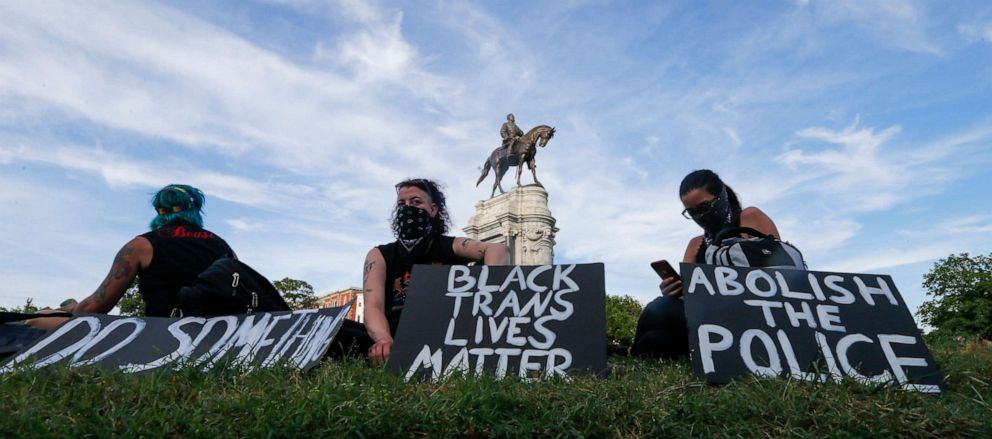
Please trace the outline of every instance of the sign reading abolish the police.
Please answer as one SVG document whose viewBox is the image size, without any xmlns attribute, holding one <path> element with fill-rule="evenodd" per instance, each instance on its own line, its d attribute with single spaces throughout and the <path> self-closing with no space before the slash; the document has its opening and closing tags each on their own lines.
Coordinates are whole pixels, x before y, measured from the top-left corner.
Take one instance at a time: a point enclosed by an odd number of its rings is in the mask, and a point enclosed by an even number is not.
<svg viewBox="0 0 992 439">
<path fill-rule="evenodd" d="M 409 380 L 413 377 L 438 379 L 454 372 L 476 375 L 492 372 L 498 379 L 510 374 L 526 379 L 586 373 L 604 374 L 606 369 L 605 306 L 604 272 L 602 264 L 552 266 L 415 266 L 407 292 L 407 301 L 386 368 Z"/>
<path fill-rule="evenodd" d="M 723 383 L 741 375 L 779 376 L 808 381 L 840 381 L 844 376 L 863 383 L 891 383 L 906 389 L 939 394 L 942 383 L 940 374 L 890 276 L 833 273 L 780 269 L 743 268 L 690 264 L 681 264 L 693 368 L 697 375 L 710 382 Z"/>
<path fill-rule="evenodd" d="M 41 339 L 26 348 L 0 369 L 0 374 L 21 368 L 36 369 L 55 364 L 66 364 L 71 367 L 92 365 L 106 369 L 134 373 L 181 367 L 195 367 L 207 371 L 217 364 L 227 364 L 247 370 L 281 364 L 285 364 L 305 370 L 314 367 L 323 356 L 352 304 L 343 307 L 230 316 L 169 318 L 127 317 L 90 314 L 75 316 Z"/>
</svg>

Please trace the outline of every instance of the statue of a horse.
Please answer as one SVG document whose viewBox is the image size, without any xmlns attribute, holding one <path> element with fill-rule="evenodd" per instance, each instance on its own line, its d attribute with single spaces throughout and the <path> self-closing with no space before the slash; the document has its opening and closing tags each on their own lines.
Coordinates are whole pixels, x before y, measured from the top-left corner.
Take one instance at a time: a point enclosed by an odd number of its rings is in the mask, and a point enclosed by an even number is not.
<svg viewBox="0 0 992 439">
<path fill-rule="evenodd" d="M 501 146 L 496 148 L 484 163 L 481 175 L 477 182 L 477 186 L 486 178 L 491 168 L 495 170 L 495 180 L 491 196 L 494 196 L 497 187 L 501 193 L 506 193 L 501 186 L 501 179 L 510 166 L 517 166 L 517 186 L 521 185 L 521 175 L 523 166 L 525 162 L 532 173 L 535 184 L 543 187 L 536 175 L 535 155 L 537 150 L 537 146 L 544 147 L 555 134 L 555 128 L 545 125 L 540 125 L 533 128 L 515 141 L 513 145 L 506 148 Z"/>
</svg>

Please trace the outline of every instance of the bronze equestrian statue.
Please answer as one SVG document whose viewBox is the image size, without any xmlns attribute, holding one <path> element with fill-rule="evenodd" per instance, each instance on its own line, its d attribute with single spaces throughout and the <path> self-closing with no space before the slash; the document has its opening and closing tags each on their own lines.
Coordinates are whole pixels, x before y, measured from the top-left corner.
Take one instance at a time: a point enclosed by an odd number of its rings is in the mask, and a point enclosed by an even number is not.
<svg viewBox="0 0 992 439">
<path fill-rule="evenodd" d="M 486 178 L 491 168 L 496 171 L 491 197 L 495 195 L 496 188 L 500 190 L 501 194 L 505 192 L 501 186 L 501 179 L 510 166 L 517 166 L 517 186 L 521 185 L 521 175 L 523 166 L 525 162 L 532 173 L 535 184 L 543 187 L 536 175 L 536 168 L 535 157 L 538 146 L 544 147 L 555 134 L 555 128 L 545 125 L 540 125 L 533 128 L 522 136 L 518 138 L 508 147 L 499 146 L 495 149 L 484 163 L 481 175 L 477 182 L 477 186 Z"/>
</svg>

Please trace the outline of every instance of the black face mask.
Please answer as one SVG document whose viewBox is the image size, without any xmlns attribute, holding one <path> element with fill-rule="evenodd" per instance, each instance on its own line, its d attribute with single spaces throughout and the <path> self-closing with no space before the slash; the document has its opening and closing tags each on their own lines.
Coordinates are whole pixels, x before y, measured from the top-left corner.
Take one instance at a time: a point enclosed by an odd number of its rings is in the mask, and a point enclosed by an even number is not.
<svg viewBox="0 0 992 439">
<path fill-rule="evenodd" d="M 693 220 L 704 229 L 704 236 L 707 241 L 711 240 L 720 231 L 725 228 L 734 224 L 739 221 L 730 205 L 726 187 L 721 192 L 719 196 L 713 199 L 709 208 L 697 215 L 692 215 Z"/>
<path fill-rule="evenodd" d="M 413 206 L 403 205 L 398 208 L 394 225 L 394 229 L 401 244 L 408 252 L 412 252 L 425 238 L 430 236 L 432 231 L 432 219 L 428 211 Z"/>
</svg>

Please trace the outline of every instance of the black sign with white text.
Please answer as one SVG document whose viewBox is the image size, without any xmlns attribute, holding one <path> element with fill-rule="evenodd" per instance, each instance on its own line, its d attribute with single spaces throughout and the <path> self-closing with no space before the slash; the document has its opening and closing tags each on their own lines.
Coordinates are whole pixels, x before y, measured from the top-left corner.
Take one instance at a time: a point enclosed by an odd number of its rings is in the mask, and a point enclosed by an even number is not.
<svg viewBox="0 0 992 439">
<path fill-rule="evenodd" d="M 834 273 L 783 269 L 742 268 L 682 263 L 681 269 L 693 367 L 696 374 L 709 382 L 722 383 L 747 375 L 786 377 L 806 381 L 837 381 L 846 377 L 862 383 L 893 384 L 906 389 L 936 394 L 941 391 L 942 379 L 911 315 L 890 277 L 881 275 Z"/>
<path fill-rule="evenodd" d="M 69 367 L 91 366 L 131 373 L 182 367 L 196 367 L 206 371 L 223 362 L 247 370 L 283 364 L 305 370 L 319 364 L 352 304 L 343 307 L 229 316 L 168 318 L 114 316 L 98 314 L 77 315 L 20 352 L 9 362 L 0 368 L 0 374 L 21 368 L 34 369 L 66 363 Z"/>
<path fill-rule="evenodd" d="M 438 379 L 454 372 L 476 375 L 492 374 L 498 378 L 513 374 L 526 380 L 583 373 L 606 374 L 605 301 L 604 271 L 602 263 L 575 265 L 513 266 L 459 266 L 421 265 L 415 266 L 407 292 L 407 301 L 387 365 L 388 369 L 408 380 L 415 377 Z"/>
</svg>

